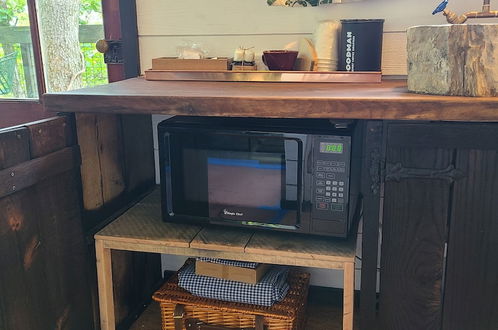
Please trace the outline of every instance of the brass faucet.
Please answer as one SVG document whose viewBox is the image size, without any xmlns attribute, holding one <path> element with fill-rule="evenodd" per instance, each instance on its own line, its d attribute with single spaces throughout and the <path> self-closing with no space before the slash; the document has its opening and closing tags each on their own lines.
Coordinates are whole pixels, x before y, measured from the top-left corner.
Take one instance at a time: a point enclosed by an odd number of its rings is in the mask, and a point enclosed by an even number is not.
<svg viewBox="0 0 498 330">
<path fill-rule="evenodd" d="M 461 15 L 460 16 L 448 9 L 442 10 L 443 14 L 446 18 L 447 22 L 451 24 L 462 24 L 466 22 L 470 18 L 489 18 L 498 17 L 498 10 L 490 10 L 490 0 L 483 0 L 483 5 L 481 13 L 476 11 L 471 11 Z"/>
</svg>

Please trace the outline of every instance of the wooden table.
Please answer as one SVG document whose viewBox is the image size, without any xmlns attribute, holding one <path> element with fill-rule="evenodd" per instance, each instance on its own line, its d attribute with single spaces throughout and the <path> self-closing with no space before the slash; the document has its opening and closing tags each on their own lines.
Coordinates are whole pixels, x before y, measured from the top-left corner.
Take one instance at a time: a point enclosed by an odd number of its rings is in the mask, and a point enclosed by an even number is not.
<svg viewBox="0 0 498 330">
<path fill-rule="evenodd" d="M 335 83 L 206 82 L 180 81 L 148 81 L 142 78 L 134 78 L 110 84 L 65 92 L 44 94 L 43 101 L 46 111 L 65 112 L 111 114 L 155 114 L 201 116 L 253 117 L 363 119 L 459 121 L 498 121 L 498 97 L 474 97 L 423 95 L 408 92 L 405 80 L 384 80 L 380 83 L 345 84 Z"/>
<path fill-rule="evenodd" d="M 356 237 L 352 234 L 350 239 L 345 240 L 308 236 L 294 235 L 290 233 L 281 233 L 245 230 L 236 228 L 220 228 L 214 227 L 204 228 L 200 226 L 169 223 L 162 222 L 159 193 L 157 189 L 95 235 L 101 326 L 102 330 L 115 329 L 111 249 L 146 252 L 198 257 L 210 257 L 275 264 L 333 269 L 340 269 L 344 270 L 343 329 L 353 330 L 354 273 Z"/>
</svg>

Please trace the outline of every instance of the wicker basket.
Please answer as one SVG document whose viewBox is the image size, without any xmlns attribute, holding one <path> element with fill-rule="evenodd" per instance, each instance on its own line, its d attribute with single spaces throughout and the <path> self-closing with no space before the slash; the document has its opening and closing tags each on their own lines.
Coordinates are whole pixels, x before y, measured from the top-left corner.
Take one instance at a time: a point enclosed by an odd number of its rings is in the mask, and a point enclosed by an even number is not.
<svg viewBox="0 0 498 330">
<path fill-rule="evenodd" d="M 310 274 L 294 270 L 289 272 L 288 280 L 290 287 L 285 299 L 269 307 L 221 301 L 194 296 L 178 286 L 178 280 L 177 275 L 172 277 L 153 295 L 153 299 L 160 303 L 163 330 L 175 330 L 175 321 L 173 317 L 176 306 L 180 304 L 184 306 L 184 318 L 197 319 L 208 324 L 233 328 L 252 328 L 256 326 L 256 315 L 262 316 L 266 330 L 299 330 L 304 329 L 306 303 L 307 299 Z"/>
</svg>

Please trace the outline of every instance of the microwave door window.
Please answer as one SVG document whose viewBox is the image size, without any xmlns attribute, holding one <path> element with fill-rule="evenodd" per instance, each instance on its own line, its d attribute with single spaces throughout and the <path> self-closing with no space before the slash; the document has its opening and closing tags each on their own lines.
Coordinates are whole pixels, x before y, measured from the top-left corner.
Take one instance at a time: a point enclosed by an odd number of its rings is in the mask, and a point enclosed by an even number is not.
<svg viewBox="0 0 498 330">
<path fill-rule="evenodd" d="M 207 172 L 209 216 L 225 220 L 243 222 L 248 224 L 272 226 L 277 225 L 292 226 L 296 224 L 297 191 L 297 160 L 286 160 L 284 139 L 280 137 L 246 137 L 245 150 L 222 150 L 214 148 L 207 151 Z"/>
</svg>

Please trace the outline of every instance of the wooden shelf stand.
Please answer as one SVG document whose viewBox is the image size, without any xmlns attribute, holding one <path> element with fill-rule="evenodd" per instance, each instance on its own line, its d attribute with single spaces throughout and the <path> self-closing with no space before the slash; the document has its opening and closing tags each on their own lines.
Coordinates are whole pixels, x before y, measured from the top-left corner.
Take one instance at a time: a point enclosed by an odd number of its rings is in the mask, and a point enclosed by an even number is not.
<svg viewBox="0 0 498 330">
<path fill-rule="evenodd" d="M 348 240 L 335 239 L 270 232 L 234 228 L 206 227 L 162 222 L 161 216 L 160 196 L 157 189 L 95 235 L 101 327 L 102 330 L 115 330 L 111 250 L 122 250 L 199 257 L 210 257 L 275 264 L 344 270 L 343 329 L 353 330 L 354 270 L 356 243 L 356 235 L 352 234 Z"/>
</svg>

